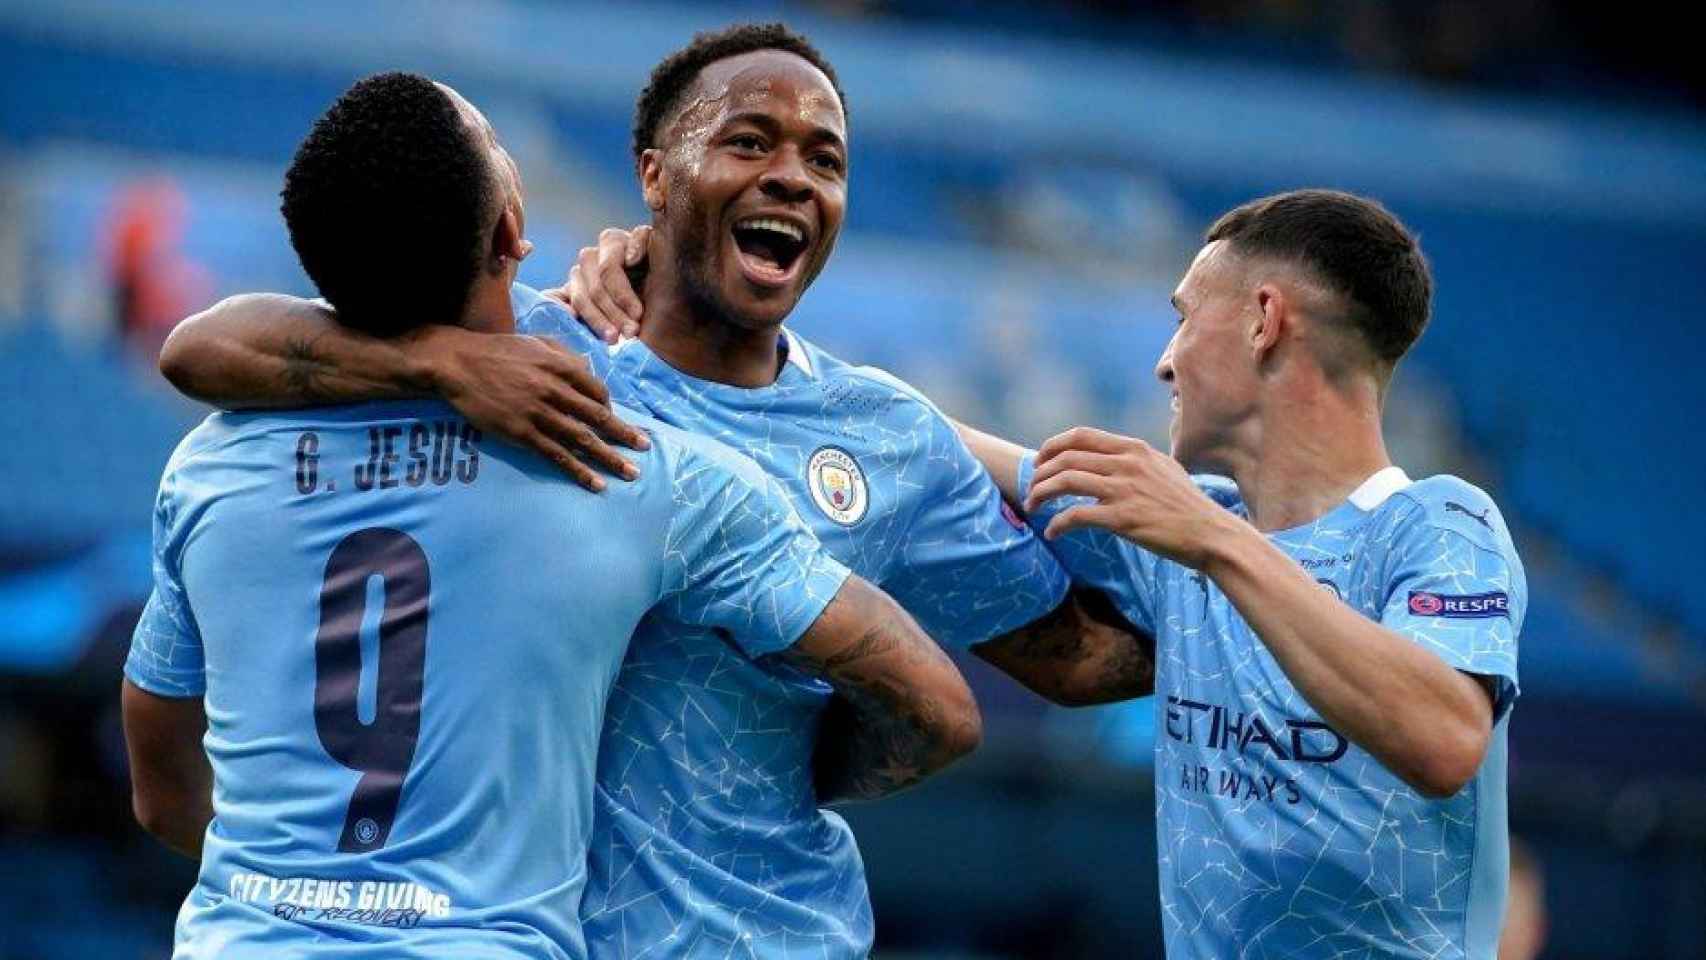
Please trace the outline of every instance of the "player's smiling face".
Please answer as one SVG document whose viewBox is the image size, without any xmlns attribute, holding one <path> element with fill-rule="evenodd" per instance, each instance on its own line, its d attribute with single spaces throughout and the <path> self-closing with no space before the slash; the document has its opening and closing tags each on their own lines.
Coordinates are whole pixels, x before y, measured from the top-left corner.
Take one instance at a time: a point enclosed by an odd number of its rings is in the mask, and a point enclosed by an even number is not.
<svg viewBox="0 0 1706 960">
<path fill-rule="evenodd" d="M 1172 297 L 1180 322 L 1156 369 L 1157 376 L 1170 388 L 1173 413 L 1170 426 L 1171 454 L 1193 472 L 1224 472 L 1240 428 L 1254 417 L 1260 381 L 1254 354 L 1245 337 L 1250 320 L 1245 268 L 1241 260 L 1219 241 L 1204 246 Z"/>
<path fill-rule="evenodd" d="M 641 176 L 649 205 L 659 213 L 657 228 L 668 232 L 686 294 L 740 325 L 758 328 L 780 324 L 828 260 L 839 231 L 845 207 L 847 157 L 845 117 L 833 86 L 821 71 L 795 54 L 765 49 L 725 59 L 706 66 L 659 138 L 662 151 L 648 151 L 641 161 Z"/>
</svg>

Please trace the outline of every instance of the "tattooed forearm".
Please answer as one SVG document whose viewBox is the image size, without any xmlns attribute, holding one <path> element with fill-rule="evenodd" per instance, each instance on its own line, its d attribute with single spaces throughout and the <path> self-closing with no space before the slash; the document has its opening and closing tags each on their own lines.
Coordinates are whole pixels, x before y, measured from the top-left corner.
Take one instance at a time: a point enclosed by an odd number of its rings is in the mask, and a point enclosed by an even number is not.
<svg viewBox="0 0 1706 960">
<path fill-rule="evenodd" d="M 974 648 L 974 652 L 1046 699 L 1069 707 L 1113 702 L 1148 695 L 1154 691 L 1154 639 L 1130 626 L 1100 591 L 1077 590 L 1051 614 L 1020 629 Z"/>
<path fill-rule="evenodd" d="M 316 332 L 292 333 L 285 342 L 283 357 L 284 364 L 281 374 L 281 388 L 289 394 L 309 403 L 322 402 L 331 399 L 327 386 L 328 381 L 335 371 L 335 365 L 319 351 L 317 345 L 323 334 Z"/>
<path fill-rule="evenodd" d="M 837 601 L 801 643 L 787 653 L 788 660 L 828 681 L 837 691 L 824 715 L 813 764 L 819 803 L 878 798 L 912 785 L 974 747 L 981 735 L 981 721 L 967 687 L 952 663 L 889 598 L 862 584 L 842 612 L 836 612 Z"/>
<path fill-rule="evenodd" d="M 901 706 L 889 698 L 854 688 L 839 688 L 824 715 L 820 729 L 819 746 L 814 759 L 814 779 L 820 804 L 881 798 L 915 784 L 941 764 L 933 758 L 938 748 L 930 729 L 939 721 L 939 708 L 926 698 L 910 698 Z"/>
<path fill-rule="evenodd" d="M 835 679 L 845 679 L 846 669 L 867 658 L 897 650 L 901 644 L 901 639 L 891 623 L 880 621 L 868 627 L 858 638 L 844 650 L 838 651 L 821 662 L 821 668 Z"/>
</svg>

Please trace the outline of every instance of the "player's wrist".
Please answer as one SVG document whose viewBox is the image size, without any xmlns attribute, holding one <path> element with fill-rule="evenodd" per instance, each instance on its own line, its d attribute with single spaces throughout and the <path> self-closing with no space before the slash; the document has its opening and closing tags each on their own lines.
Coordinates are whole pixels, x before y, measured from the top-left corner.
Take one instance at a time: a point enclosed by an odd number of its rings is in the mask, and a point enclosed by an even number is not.
<svg viewBox="0 0 1706 960">
<path fill-rule="evenodd" d="M 1199 571 L 1219 583 L 1226 577 L 1235 575 L 1238 569 L 1257 555 L 1269 544 L 1254 527 L 1228 511 L 1217 511 L 1220 515 L 1209 522 L 1208 530 L 1201 542 Z"/>
<path fill-rule="evenodd" d="M 398 339 L 400 362 L 398 373 L 403 388 L 412 393 L 448 398 L 456 391 L 456 355 L 463 338 L 475 335 L 461 328 L 438 324 L 426 324 Z"/>
</svg>

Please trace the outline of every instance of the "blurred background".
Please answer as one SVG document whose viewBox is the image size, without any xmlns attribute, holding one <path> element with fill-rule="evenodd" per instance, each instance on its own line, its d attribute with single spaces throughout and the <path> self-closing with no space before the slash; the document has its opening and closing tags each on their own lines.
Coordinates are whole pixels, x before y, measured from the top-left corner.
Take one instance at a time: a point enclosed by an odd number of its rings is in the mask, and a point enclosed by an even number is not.
<svg viewBox="0 0 1706 960">
<path fill-rule="evenodd" d="M 1706 286 L 1706 85 L 1684 30 L 1642 5 L 1532 0 L 1069 2 L 910 0 L 664 4 L 484 2 L 203 4 L 174 0 L 0 2 L 0 409 L 5 494 L 0 515 L 0 948 L 0 958 L 163 957 L 192 868 L 140 833 L 131 819 L 116 692 L 130 630 L 147 592 L 150 503 L 167 453 L 204 411 L 170 393 L 152 362 L 171 324 L 222 296 L 251 289 L 309 293 L 276 212 L 281 173 L 310 122 L 354 78 L 386 67 L 420 70 L 452 83 L 486 111 L 524 171 L 535 252 L 523 279 L 551 286 L 600 227 L 643 217 L 627 151 L 631 106 L 652 64 L 698 29 L 779 16 L 812 37 L 838 67 L 851 107 L 852 157 L 848 223 L 835 258 L 796 314 L 794 326 L 845 358 L 884 366 L 917 384 L 952 415 L 1033 442 L 1080 422 L 1164 440 L 1167 402 L 1151 371 L 1173 325 L 1167 296 L 1215 214 L 1254 195 L 1325 185 L 1378 196 L 1421 233 L 1439 282 L 1434 324 L 1402 369 L 1387 414 L 1393 454 L 1414 476 L 1453 471 L 1491 490 L 1515 529 L 1534 597 L 1522 639 L 1522 695 L 1511 726 L 1511 822 L 1524 850 L 1513 887 L 1513 958 L 1706 958 L 1706 594 L 1693 580 L 1706 538 L 1700 511 L 1706 389 L 1698 327 Z M 956 772 L 900 798 L 850 811 L 870 868 L 882 957 L 1159 956 L 1149 701 L 1083 712 L 1048 709 L 987 669 L 969 665 L 990 725 L 984 750 Z"/>
</svg>

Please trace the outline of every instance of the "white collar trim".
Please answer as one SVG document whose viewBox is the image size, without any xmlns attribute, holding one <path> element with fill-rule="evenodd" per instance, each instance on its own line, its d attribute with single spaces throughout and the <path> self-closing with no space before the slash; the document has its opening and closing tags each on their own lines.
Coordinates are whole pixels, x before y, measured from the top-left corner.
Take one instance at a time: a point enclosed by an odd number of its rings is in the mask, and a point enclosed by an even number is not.
<svg viewBox="0 0 1706 960">
<path fill-rule="evenodd" d="M 1412 482 L 1403 469 L 1394 465 L 1379 470 L 1365 481 L 1354 491 L 1348 497 L 1349 502 L 1363 512 L 1372 511 L 1392 495 L 1409 486 Z"/>
<path fill-rule="evenodd" d="M 783 328 L 783 335 L 786 339 L 788 350 L 787 362 L 796 366 L 809 377 L 815 379 L 815 372 L 813 368 L 811 359 L 803 343 L 790 330 Z"/>
<path fill-rule="evenodd" d="M 788 345 L 787 362 L 796 366 L 808 376 L 815 379 L 815 374 L 810 357 L 803 344 L 791 331 L 784 328 L 783 333 Z M 633 343 L 638 342 L 638 338 L 624 338 L 613 344 L 607 346 L 607 353 L 614 358 Z"/>
</svg>

